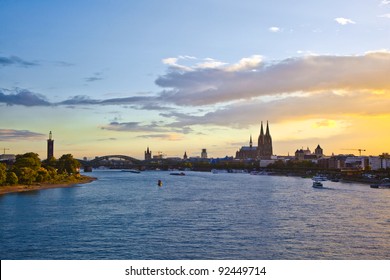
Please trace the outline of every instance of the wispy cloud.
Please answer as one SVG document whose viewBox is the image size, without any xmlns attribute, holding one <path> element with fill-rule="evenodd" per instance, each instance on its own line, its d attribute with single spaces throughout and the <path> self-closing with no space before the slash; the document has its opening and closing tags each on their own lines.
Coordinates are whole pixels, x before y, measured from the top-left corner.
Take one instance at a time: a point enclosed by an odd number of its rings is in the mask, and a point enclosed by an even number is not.
<svg viewBox="0 0 390 280">
<path fill-rule="evenodd" d="M 175 133 L 164 133 L 160 134 L 153 134 L 141 135 L 137 136 L 137 138 L 148 139 L 162 140 L 171 141 L 178 141 L 183 140 L 183 136 Z"/>
<path fill-rule="evenodd" d="M 28 141 L 35 141 L 35 140 L 39 141 L 43 139 L 44 139 L 45 135 L 40 133 L 32 132 L 28 130 L 24 130 L 6 129 L 0 129 L 0 141 Z"/>
<path fill-rule="evenodd" d="M 0 103 L 4 103 L 8 105 L 8 106 L 17 105 L 21 105 L 29 107 L 32 106 L 48 106 L 53 105 L 49 102 L 48 102 L 44 96 L 39 94 L 33 93 L 31 91 L 24 89 L 17 89 L 16 88 L 15 93 L 6 94 L 7 91 L 5 90 L 0 89 Z"/>
<path fill-rule="evenodd" d="M 277 33 L 282 31 L 281 30 L 279 27 L 273 26 L 274 27 L 270 27 L 268 30 L 273 33 Z"/>
<path fill-rule="evenodd" d="M 13 66 L 11 65 L 26 67 L 36 66 L 40 65 L 37 62 L 29 61 L 23 59 L 17 56 L 11 56 L 7 57 L 0 57 L 0 66 Z"/>
<path fill-rule="evenodd" d="M 388 0 L 382 0 L 380 4 L 381 5 L 386 5 L 390 4 L 390 1 Z"/>
<path fill-rule="evenodd" d="M 137 132 L 161 132 L 166 130 L 155 123 L 144 125 L 139 122 L 112 122 L 109 124 L 101 127 L 101 129 L 106 130 L 118 131 Z"/>
<path fill-rule="evenodd" d="M 337 18 L 334 19 L 334 20 L 341 25 L 354 24 L 355 24 L 357 23 L 352 20 L 347 18 L 339 17 Z"/>
<path fill-rule="evenodd" d="M 379 16 L 379 17 L 386 18 L 390 18 L 390 13 L 386 14 L 384 14 Z"/>
<path fill-rule="evenodd" d="M 85 78 L 85 81 L 88 82 L 94 82 L 98 81 L 103 80 L 102 74 L 104 73 L 101 72 L 95 72 L 92 76 Z"/>
</svg>

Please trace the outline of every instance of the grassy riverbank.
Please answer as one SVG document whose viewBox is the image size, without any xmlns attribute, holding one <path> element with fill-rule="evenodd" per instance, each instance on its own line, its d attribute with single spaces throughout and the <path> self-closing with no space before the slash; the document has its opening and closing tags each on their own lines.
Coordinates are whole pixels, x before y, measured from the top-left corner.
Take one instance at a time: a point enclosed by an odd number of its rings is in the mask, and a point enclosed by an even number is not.
<svg viewBox="0 0 390 280">
<path fill-rule="evenodd" d="M 78 177 L 80 178 L 60 182 L 50 183 L 46 183 L 27 185 L 2 186 L 0 186 L 0 195 L 6 194 L 9 193 L 22 192 L 40 190 L 45 189 L 56 188 L 60 188 L 71 187 L 75 185 L 89 183 L 95 180 L 97 180 L 96 178 L 82 175 Z"/>
</svg>

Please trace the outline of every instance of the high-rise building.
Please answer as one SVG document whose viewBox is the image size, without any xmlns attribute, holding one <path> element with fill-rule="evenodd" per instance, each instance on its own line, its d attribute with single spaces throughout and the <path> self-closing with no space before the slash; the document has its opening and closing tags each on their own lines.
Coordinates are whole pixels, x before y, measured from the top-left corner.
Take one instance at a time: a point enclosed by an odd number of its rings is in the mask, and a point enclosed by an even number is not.
<svg viewBox="0 0 390 280">
<path fill-rule="evenodd" d="M 54 140 L 52 138 L 52 132 L 50 131 L 49 135 L 49 139 L 47 139 L 47 160 L 49 160 L 53 158 L 54 156 Z"/>
</svg>

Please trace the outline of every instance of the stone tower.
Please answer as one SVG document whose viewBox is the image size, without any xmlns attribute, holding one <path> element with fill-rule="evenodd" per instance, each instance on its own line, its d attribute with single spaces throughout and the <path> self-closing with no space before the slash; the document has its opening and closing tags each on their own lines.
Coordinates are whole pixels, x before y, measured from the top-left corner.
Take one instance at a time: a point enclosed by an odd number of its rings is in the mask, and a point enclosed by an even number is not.
<svg viewBox="0 0 390 280">
<path fill-rule="evenodd" d="M 53 158 L 54 156 L 54 140 L 52 138 L 52 132 L 50 131 L 49 135 L 49 139 L 47 139 L 47 160 L 49 160 Z"/>
</svg>

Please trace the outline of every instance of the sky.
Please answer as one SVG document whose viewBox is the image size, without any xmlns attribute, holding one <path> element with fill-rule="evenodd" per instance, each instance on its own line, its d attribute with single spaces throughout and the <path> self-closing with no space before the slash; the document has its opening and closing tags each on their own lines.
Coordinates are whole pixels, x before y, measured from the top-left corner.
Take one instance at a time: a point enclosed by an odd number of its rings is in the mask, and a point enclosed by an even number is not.
<svg viewBox="0 0 390 280">
<path fill-rule="evenodd" d="M 274 0 L 164 0 L 125 1 L 93 0 L 66 1 L 54 0 L 0 0 L 0 152 L 15 154 L 34 152 L 46 159 L 46 139 L 52 130 L 56 157 L 69 153 L 78 158 L 117 154 L 143 159 L 146 148 L 169 157 L 198 156 L 205 147 L 209 157 L 234 156 L 241 146 L 248 145 L 251 134 L 256 144 L 261 122 L 268 121 L 275 155 L 292 155 L 297 149 L 309 147 L 313 151 L 319 143 L 325 155 L 359 153 L 357 149 L 364 149 L 364 155 L 379 155 L 390 150 L 390 0 L 300 1 Z"/>
</svg>

